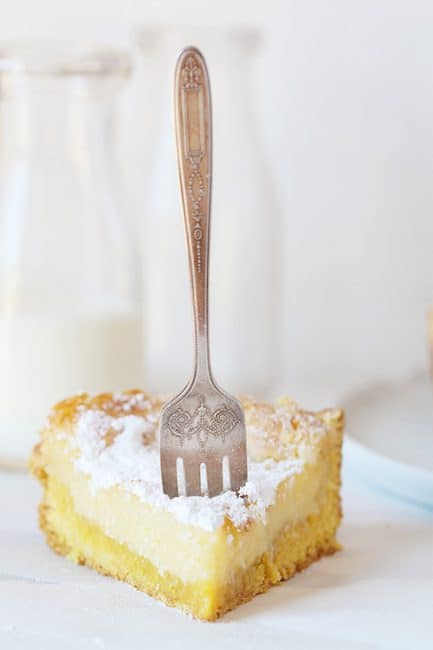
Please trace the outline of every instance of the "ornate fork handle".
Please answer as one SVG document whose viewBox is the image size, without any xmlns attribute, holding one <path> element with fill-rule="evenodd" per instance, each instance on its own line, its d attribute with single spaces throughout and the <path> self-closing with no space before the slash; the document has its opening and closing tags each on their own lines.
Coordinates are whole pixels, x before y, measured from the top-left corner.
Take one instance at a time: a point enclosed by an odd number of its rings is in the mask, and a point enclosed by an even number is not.
<svg viewBox="0 0 433 650">
<path fill-rule="evenodd" d="M 176 136 L 179 166 L 179 171 L 185 227 L 187 239 L 193 299 L 195 342 L 195 361 L 193 383 L 211 378 L 208 337 L 208 281 L 212 156 L 212 147 L 210 87 L 206 64 L 200 52 L 194 48 L 188 48 L 178 59 L 175 77 L 175 102 Z"/>
</svg>

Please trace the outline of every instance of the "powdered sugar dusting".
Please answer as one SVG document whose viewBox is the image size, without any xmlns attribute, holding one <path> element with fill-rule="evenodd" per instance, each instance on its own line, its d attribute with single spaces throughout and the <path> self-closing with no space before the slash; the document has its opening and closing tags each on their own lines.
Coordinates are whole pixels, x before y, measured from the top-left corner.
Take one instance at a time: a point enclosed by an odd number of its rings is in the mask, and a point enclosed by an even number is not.
<svg viewBox="0 0 433 650">
<path fill-rule="evenodd" d="M 130 412 L 136 405 L 120 396 L 113 396 L 122 405 L 121 414 L 114 416 L 102 410 L 90 409 L 78 413 L 75 436 L 69 440 L 79 453 L 75 461 L 76 470 L 88 475 L 92 491 L 118 486 L 156 508 L 171 512 L 183 523 L 197 526 L 210 531 L 215 530 L 223 524 L 227 516 L 236 528 L 242 528 L 253 520 L 266 520 L 266 509 L 274 503 L 278 484 L 301 471 L 304 463 L 302 459 L 296 458 L 249 460 L 248 469 L 249 480 L 238 495 L 230 491 L 212 498 L 204 497 L 178 497 L 170 500 L 163 492 L 161 486 L 158 442 L 156 436 L 159 408 L 157 413 L 148 403 L 141 416 Z M 137 404 L 140 396 L 133 396 Z"/>
</svg>

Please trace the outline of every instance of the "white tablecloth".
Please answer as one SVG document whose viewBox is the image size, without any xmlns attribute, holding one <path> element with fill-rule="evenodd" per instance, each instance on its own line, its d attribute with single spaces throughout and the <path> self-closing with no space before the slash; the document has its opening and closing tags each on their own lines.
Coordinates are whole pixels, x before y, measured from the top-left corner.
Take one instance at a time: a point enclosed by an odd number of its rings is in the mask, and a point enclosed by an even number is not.
<svg viewBox="0 0 433 650">
<path fill-rule="evenodd" d="M 36 523 L 36 507 L 40 490 L 31 478 L 22 474 L 0 473 L 0 648 L 7 650 L 131 649 L 149 650 L 178 648 L 220 650 L 265 648 L 354 650 L 364 648 L 433 649 L 433 514 L 392 500 L 385 495 L 379 494 L 346 476 L 344 483 L 344 522 L 340 534 L 343 551 L 314 565 L 300 575 L 232 612 L 215 624 L 197 622 L 156 602 L 128 586 L 104 577 L 54 554 L 46 545 Z"/>
</svg>

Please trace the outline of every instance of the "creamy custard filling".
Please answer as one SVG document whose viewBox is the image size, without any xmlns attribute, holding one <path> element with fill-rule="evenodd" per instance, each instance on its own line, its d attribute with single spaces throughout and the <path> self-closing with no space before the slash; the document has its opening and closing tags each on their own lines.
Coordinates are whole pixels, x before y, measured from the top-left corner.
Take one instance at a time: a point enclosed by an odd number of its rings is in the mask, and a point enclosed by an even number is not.
<svg viewBox="0 0 433 650">
<path fill-rule="evenodd" d="M 244 569 L 251 565 L 265 552 L 272 553 L 273 541 L 288 524 L 293 525 L 318 512 L 326 487 L 326 470 L 311 466 L 305 469 L 302 474 L 296 474 L 283 481 L 279 487 L 274 505 L 269 507 L 265 519 L 250 522 L 245 529 L 238 530 L 229 519 L 215 530 L 209 531 L 197 526 L 192 526 L 179 521 L 171 511 L 157 510 L 136 496 L 116 487 L 92 491 L 91 482 L 84 474 L 77 474 L 70 462 L 53 465 L 50 474 L 65 485 L 73 500 L 76 512 L 92 523 L 98 525 L 106 535 L 126 545 L 132 551 L 151 560 L 161 573 L 168 572 L 179 577 L 185 582 L 210 579 L 223 584 L 240 568 Z"/>
</svg>

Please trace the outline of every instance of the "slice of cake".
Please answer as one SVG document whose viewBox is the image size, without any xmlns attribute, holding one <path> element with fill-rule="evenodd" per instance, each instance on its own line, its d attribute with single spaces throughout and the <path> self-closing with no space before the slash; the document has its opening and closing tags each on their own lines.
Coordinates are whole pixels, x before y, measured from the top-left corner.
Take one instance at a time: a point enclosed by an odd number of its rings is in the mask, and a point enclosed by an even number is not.
<svg viewBox="0 0 433 650">
<path fill-rule="evenodd" d="M 44 490 L 40 511 L 40 525 L 53 549 L 77 562 L 124 581 L 172 606 L 178 607 L 198 618 L 211 620 L 293 575 L 321 557 L 337 550 L 336 532 L 341 519 L 340 475 L 343 411 L 327 410 L 316 413 L 304 411 L 287 398 L 272 406 L 243 399 L 247 428 L 249 464 L 249 480 L 239 493 L 227 492 L 216 497 L 178 497 L 170 500 L 161 490 L 157 431 L 161 400 L 137 391 L 118 394 L 104 394 L 94 397 L 84 394 L 62 402 L 54 407 L 31 458 L 31 471 L 42 483 Z"/>
</svg>

